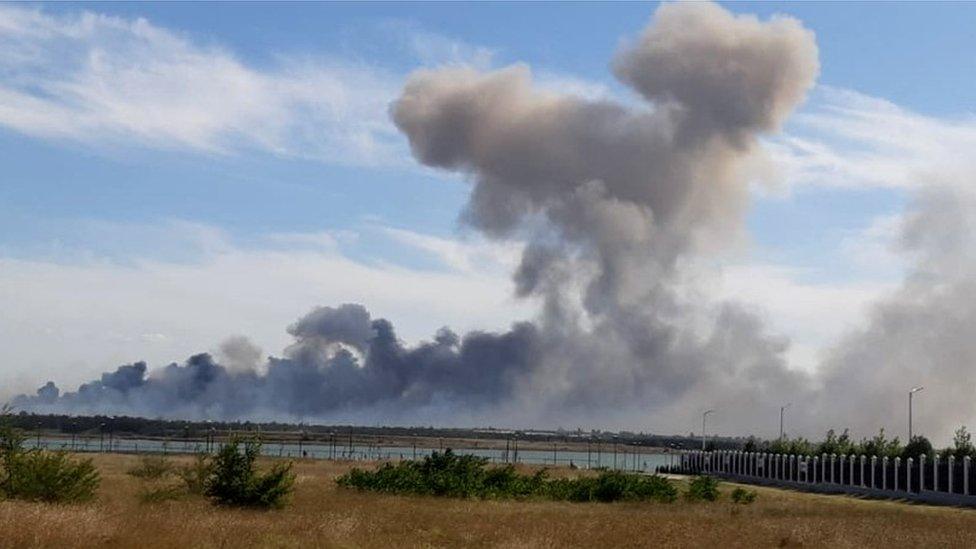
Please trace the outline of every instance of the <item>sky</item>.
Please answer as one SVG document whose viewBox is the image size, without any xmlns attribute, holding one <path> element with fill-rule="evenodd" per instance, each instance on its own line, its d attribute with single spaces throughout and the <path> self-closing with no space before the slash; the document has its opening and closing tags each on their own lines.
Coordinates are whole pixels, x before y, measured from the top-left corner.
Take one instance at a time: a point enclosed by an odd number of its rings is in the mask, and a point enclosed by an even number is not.
<svg viewBox="0 0 976 549">
<path fill-rule="evenodd" d="M 267 354 L 280 354 L 292 341 L 285 328 L 316 306 L 355 302 L 396 323 L 400 337 L 411 343 L 431 338 L 438 328 L 499 330 L 536 314 L 538 300 L 516 298 L 511 274 L 519 262 L 520 242 L 494 240 L 458 220 L 473 188 L 469 176 L 421 164 L 390 117 L 390 107 L 413 70 L 460 65 L 484 71 L 524 63 L 543 89 L 634 104 L 637 95 L 614 78 L 608 63 L 616 50 L 638 38 L 658 5 L 649 3 L 122 3 L 0 4 L 0 360 L 0 397 L 32 391 L 50 379 L 69 389 L 120 364 L 143 360 L 156 367 L 200 351 L 216 351 L 226 338 L 245 335 Z M 896 290 L 906 274 L 906 258 L 897 250 L 898 225 L 923 177 L 976 138 L 972 107 L 976 102 L 976 5 L 964 3 L 741 3 L 722 4 L 733 13 L 793 16 L 815 34 L 821 68 L 815 85 L 779 134 L 762 137 L 769 161 L 751 185 L 743 239 L 710 260 L 701 291 L 742 301 L 791 342 L 787 354 L 791 369 L 816 372 L 825 352 L 866 319 L 871 304 Z"/>
</svg>

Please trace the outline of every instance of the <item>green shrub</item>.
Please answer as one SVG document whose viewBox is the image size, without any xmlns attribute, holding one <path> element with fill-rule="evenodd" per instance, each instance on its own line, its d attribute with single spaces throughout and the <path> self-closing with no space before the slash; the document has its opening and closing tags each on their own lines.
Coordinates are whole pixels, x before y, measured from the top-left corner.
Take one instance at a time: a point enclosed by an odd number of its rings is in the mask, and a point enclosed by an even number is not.
<svg viewBox="0 0 976 549">
<path fill-rule="evenodd" d="M 390 493 L 488 499 L 519 498 L 535 497 L 555 500 L 608 502 L 621 500 L 636 501 L 652 500 L 664 502 L 675 501 L 678 492 L 669 481 L 659 476 L 647 476 L 611 471 L 601 471 L 600 476 L 569 479 L 549 479 L 545 470 L 529 475 L 518 474 L 512 465 L 490 467 L 486 458 L 467 455 L 458 455 L 448 449 L 443 453 L 436 452 L 420 461 L 403 461 L 396 464 L 385 464 L 372 471 L 354 469 L 336 480 L 340 486 L 362 490 Z"/>
<path fill-rule="evenodd" d="M 731 494 L 731 498 L 734 503 L 746 505 L 753 503 L 757 497 L 757 493 L 754 491 L 749 491 L 741 487 L 736 487 Z"/>
<path fill-rule="evenodd" d="M 208 455 L 202 454 L 198 454 L 192 463 L 181 467 L 176 470 L 176 474 L 183 482 L 187 492 L 194 495 L 202 495 L 205 493 L 208 479 L 213 471 L 213 465 Z"/>
<path fill-rule="evenodd" d="M 647 476 L 617 471 L 603 471 L 596 477 L 586 477 L 571 479 L 561 479 L 550 481 L 548 485 L 550 499 L 584 502 L 598 501 L 602 502 L 625 501 L 654 501 L 669 503 L 677 499 L 678 491 L 671 482 L 664 478 L 656 475 Z"/>
<path fill-rule="evenodd" d="M 6 497 L 33 501 L 56 502 L 75 502 L 88 500 L 93 497 L 100 481 L 99 475 L 90 459 L 76 460 L 61 452 L 31 450 L 8 454 L 4 459 L 5 478 L 0 490 Z"/>
<path fill-rule="evenodd" d="M 170 474 L 174 469 L 172 464 L 165 456 L 147 455 L 140 458 L 140 464 L 128 471 L 128 475 L 145 480 L 158 480 Z"/>
<path fill-rule="evenodd" d="M 213 459 L 212 470 L 205 483 L 204 493 L 216 503 L 223 505 L 270 508 L 279 508 L 284 506 L 286 498 L 293 488 L 295 476 L 291 471 L 291 464 L 276 464 L 266 473 L 258 473 L 255 469 L 255 463 L 261 447 L 260 443 L 252 440 L 244 441 L 243 446 L 235 439 L 222 447 Z"/>
<path fill-rule="evenodd" d="M 8 417 L 9 409 L 3 407 L 0 411 L 0 497 L 49 502 L 76 502 L 91 499 L 94 495 L 100 481 L 99 475 L 90 459 L 79 460 L 71 458 L 65 452 L 55 452 L 36 449 L 28 450 L 23 449 L 24 436 L 21 431 L 13 427 Z"/>
<path fill-rule="evenodd" d="M 689 484 L 688 489 L 685 495 L 688 500 L 695 501 L 715 501 L 719 496 L 718 486 L 719 484 L 718 480 L 709 476 L 702 475 L 694 478 Z"/>
</svg>

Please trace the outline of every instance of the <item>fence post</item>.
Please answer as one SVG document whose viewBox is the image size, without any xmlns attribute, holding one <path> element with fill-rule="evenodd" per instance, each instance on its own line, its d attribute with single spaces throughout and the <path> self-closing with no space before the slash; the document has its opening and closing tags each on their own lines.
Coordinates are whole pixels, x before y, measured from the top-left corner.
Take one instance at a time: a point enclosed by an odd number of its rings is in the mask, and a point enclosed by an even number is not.
<svg viewBox="0 0 976 549">
<path fill-rule="evenodd" d="M 788 458 L 787 481 L 795 481 L 795 474 L 796 476 L 795 468 L 796 456 L 791 454 Z"/>
<path fill-rule="evenodd" d="M 836 454 L 831 453 L 830 458 L 830 483 L 833 484 L 835 483 L 835 472 Z"/>
<path fill-rule="evenodd" d="M 918 492 L 920 493 L 925 490 L 925 486 L 924 477 L 926 456 L 923 454 L 919 456 L 918 465 L 919 475 L 918 488 Z"/>
<path fill-rule="evenodd" d="M 940 458 L 937 453 L 934 457 L 932 465 L 933 465 L 933 491 L 938 491 L 939 485 L 939 481 L 938 467 L 940 460 Z"/>
<path fill-rule="evenodd" d="M 859 465 L 860 485 L 862 488 L 866 487 L 864 476 L 864 470 L 865 468 L 866 456 L 860 454 Z"/>
<path fill-rule="evenodd" d="M 953 493 L 954 474 L 955 464 L 955 456 L 950 455 L 947 462 L 948 463 L 947 480 L 947 492 L 951 494 Z"/>
<path fill-rule="evenodd" d="M 870 468 L 871 472 L 870 479 L 871 477 L 870 488 L 874 489 L 876 486 L 877 456 L 871 456 L 871 462 Z"/>
<path fill-rule="evenodd" d="M 969 478 L 970 462 L 971 460 L 969 456 L 965 456 L 963 459 L 963 494 L 967 496 L 969 495 Z"/>
<path fill-rule="evenodd" d="M 814 455 L 813 460 L 813 470 L 812 481 L 810 482 L 816 483 L 817 478 L 817 474 L 816 474 L 819 464 L 819 457 Z M 822 474 L 821 476 L 821 483 L 822 481 Z"/>
<path fill-rule="evenodd" d="M 906 492 L 911 492 L 911 472 L 913 463 L 913 459 L 909 457 L 906 460 Z"/>
<path fill-rule="evenodd" d="M 820 483 L 826 483 L 827 481 L 826 472 L 827 454 L 823 453 L 820 462 L 821 470 Z"/>
<path fill-rule="evenodd" d="M 895 457 L 893 461 L 893 490 L 897 491 L 899 482 L 898 483 L 899 478 L 898 471 L 899 473 L 899 468 L 901 461 L 900 457 Z"/>
<path fill-rule="evenodd" d="M 886 474 L 888 461 L 888 457 L 884 456 L 882 459 L 882 490 L 887 490 L 887 481 Z"/>
<path fill-rule="evenodd" d="M 855 466 L 856 456 L 852 453 L 849 460 L 849 469 L 848 486 L 855 486 L 854 477 Z"/>
<path fill-rule="evenodd" d="M 847 456 L 843 454 L 839 456 L 839 474 L 840 478 L 838 483 L 842 485 L 844 484 L 844 469 L 845 463 Z"/>
</svg>

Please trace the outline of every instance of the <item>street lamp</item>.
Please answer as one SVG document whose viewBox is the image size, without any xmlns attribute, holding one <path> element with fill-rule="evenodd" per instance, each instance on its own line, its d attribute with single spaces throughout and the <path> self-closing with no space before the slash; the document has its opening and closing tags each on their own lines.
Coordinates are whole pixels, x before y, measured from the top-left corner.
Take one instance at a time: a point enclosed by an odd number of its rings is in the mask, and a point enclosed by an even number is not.
<svg viewBox="0 0 976 549">
<path fill-rule="evenodd" d="M 912 407 L 913 395 L 917 392 L 921 391 L 925 388 L 922 386 L 918 386 L 911 389 L 908 394 L 909 399 L 908 402 L 908 432 L 909 438 L 908 442 L 911 443 L 913 435 L 912 418 Z"/>
<path fill-rule="evenodd" d="M 703 412 L 702 417 L 702 450 L 704 451 L 706 448 L 706 420 L 707 416 L 715 411 L 715 410 L 710 409 Z"/>
<path fill-rule="evenodd" d="M 782 441 L 784 438 L 784 416 L 785 410 L 791 406 L 791 402 L 786 404 L 787 405 L 781 406 L 780 417 L 780 428 L 779 439 Z"/>
</svg>

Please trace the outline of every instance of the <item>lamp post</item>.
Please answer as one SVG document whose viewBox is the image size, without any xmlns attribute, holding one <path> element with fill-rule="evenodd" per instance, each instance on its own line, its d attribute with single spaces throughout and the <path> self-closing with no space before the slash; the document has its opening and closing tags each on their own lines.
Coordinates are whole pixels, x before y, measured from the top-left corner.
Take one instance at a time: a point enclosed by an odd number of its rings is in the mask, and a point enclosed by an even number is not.
<svg viewBox="0 0 976 549">
<path fill-rule="evenodd" d="M 791 402 L 786 404 L 787 405 L 781 406 L 780 415 L 780 423 L 779 438 L 781 442 L 784 438 L 784 418 L 785 410 L 791 406 Z"/>
<path fill-rule="evenodd" d="M 702 417 L 702 451 L 706 450 L 706 420 L 707 416 L 715 411 L 715 410 L 710 409 L 703 412 Z"/>
<path fill-rule="evenodd" d="M 908 435 L 909 437 L 908 442 L 911 443 L 913 435 L 912 414 L 912 406 L 913 398 L 914 394 L 923 390 L 925 388 L 922 386 L 918 386 L 911 389 L 908 394 Z"/>
</svg>

